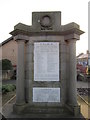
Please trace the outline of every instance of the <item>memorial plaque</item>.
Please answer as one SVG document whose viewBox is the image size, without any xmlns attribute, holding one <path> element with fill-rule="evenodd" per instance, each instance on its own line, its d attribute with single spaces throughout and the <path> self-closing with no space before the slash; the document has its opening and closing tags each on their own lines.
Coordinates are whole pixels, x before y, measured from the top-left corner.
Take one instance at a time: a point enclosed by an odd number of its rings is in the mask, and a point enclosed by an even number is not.
<svg viewBox="0 0 90 120">
<path fill-rule="evenodd" d="M 60 102 L 60 88 L 42 88 L 38 87 L 40 88 L 33 88 L 33 102 Z"/>
<path fill-rule="evenodd" d="M 34 81 L 59 81 L 59 43 L 57 42 L 36 42 L 38 43 L 34 43 Z"/>
</svg>

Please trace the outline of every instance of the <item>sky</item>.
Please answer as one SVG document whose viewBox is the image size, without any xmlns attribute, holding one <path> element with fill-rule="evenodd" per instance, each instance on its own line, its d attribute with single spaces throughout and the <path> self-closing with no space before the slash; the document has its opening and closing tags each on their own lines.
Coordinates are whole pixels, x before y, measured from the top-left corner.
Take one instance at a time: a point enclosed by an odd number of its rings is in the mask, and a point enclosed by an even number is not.
<svg viewBox="0 0 90 120">
<path fill-rule="evenodd" d="M 61 24 L 63 25 L 67 24 L 71 22 L 74 22 L 80 25 L 80 29 L 84 31 L 85 32 L 84 34 L 80 36 L 80 40 L 76 42 L 76 53 L 77 55 L 83 52 L 84 53 L 86 53 L 86 50 L 88 50 L 88 2 L 90 1 L 86 0 L 0 0 L 0 43 L 5 40 L 9 38 L 11 35 L 9 33 L 14 30 L 14 26 L 19 23 L 19 22 L 27 25 L 31 25 L 32 23 L 32 12 L 45 11 L 61 11 Z"/>
</svg>

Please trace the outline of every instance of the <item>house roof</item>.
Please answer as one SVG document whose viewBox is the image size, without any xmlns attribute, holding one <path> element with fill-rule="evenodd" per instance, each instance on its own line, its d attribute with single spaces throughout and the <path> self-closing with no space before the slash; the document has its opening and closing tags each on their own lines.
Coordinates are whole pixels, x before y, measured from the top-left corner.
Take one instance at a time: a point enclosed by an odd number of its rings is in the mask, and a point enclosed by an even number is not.
<svg viewBox="0 0 90 120">
<path fill-rule="evenodd" d="M 88 54 L 83 54 L 79 56 L 78 59 L 88 58 Z"/>
<path fill-rule="evenodd" d="M 12 40 L 13 40 L 13 36 L 11 36 L 11 37 L 7 39 L 1 43 L 0 42 L 0 46 L 2 46 Z"/>
</svg>

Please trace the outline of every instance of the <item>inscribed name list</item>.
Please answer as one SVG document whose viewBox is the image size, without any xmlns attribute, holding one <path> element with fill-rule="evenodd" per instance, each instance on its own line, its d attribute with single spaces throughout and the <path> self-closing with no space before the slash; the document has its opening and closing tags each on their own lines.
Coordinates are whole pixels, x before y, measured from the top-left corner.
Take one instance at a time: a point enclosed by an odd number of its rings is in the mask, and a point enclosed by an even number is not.
<svg viewBox="0 0 90 120">
<path fill-rule="evenodd" d="M 34 43 L 34 81 L 59 81 L 59 43 L 57 42 L 36 42 L 38 43 Z"/>
</svg>

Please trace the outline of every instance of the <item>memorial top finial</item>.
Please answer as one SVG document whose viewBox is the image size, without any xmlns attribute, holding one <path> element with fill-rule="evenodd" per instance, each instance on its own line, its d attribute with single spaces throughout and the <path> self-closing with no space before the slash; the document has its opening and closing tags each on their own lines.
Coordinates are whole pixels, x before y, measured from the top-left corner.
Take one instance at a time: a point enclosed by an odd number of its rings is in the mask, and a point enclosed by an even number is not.
<svg viewBox="0 0 90 120">
<path fill-rule="evenodd" d="M 57 26 L 61 26 L 61 12 L 33 12 L 32 15 L 32 25 L 36 26 L 42 30 L 51 30 L 54 29 L 52 30 L 57 29 Z"/>
</svg>

